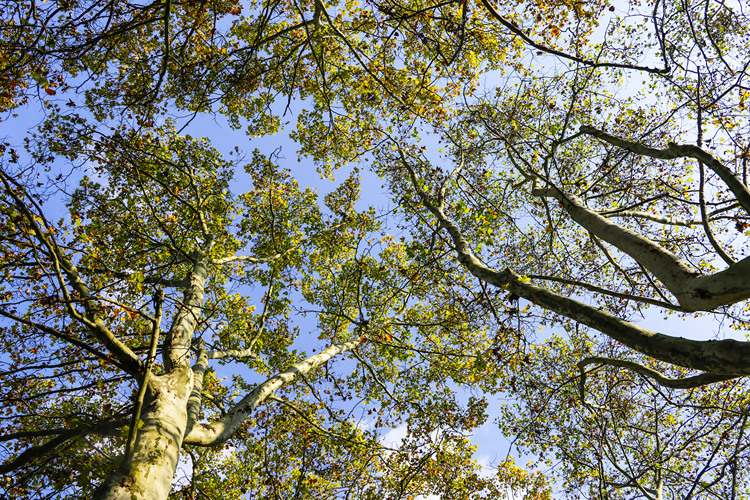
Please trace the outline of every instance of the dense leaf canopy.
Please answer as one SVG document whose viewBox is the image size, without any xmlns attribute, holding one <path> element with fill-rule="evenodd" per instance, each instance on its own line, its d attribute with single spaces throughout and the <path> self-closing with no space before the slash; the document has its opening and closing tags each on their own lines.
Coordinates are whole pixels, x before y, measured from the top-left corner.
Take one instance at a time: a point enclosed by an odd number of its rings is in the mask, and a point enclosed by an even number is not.
<svg viewBox="0 0 750 500">
<path fill-rule="evenodd" d="M 736 498 L 750 494 L 747 424 L 750 346 L 745 339 L 750 320 L 750 192 L 747 181 L 750 129 L 747 116 L 750 21 L 742 2 L 684 1 L 414 1 L 176 1 L 2 1 L 0 33 L 0 118 L 5 126 L 0 151 L 0 327 L 1 493 L 12 498 L 429 498 Z M 475 462 L 472 432 L 489 422 L 498 430 L 497 458 L 490 469 Z M 396 444 L 384 438 L 390 429 L 407 429 Z M 312 170 L 321 179 L 306 188 Z"/>
</svg>

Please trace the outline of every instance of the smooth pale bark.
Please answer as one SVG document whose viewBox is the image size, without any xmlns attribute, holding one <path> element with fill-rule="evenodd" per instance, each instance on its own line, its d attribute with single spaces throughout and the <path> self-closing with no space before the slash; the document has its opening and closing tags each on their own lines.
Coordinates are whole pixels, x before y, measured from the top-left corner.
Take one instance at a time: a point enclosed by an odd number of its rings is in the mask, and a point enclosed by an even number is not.
<svg viewBox="0 0 750 500">
<path fill-rule="evenodd" d="M 678 389 L 688 389 L 736 378 L 734 375 L 726 375 L 710 373 L 705 373 L 689 377 L 673 379 L 669 378 L 658 372 L 642 364 L 627 360 L 607 358 L 598 356 L 584 358 L 576 364 L 581 372 L 581 378 L 579 383 L 581 392 L 582 400 L 585 400 L 584 393 L 586 374 L 586 367 L 589 365 L 605 365 L 624 368 L 648 377 L 663 387 Z"/>
<path fill-rule="evenodd" d="M 202 401 L 203 383 L 206 370 L 208 367 L 208 358 L 207 353 L 203 348 L 203 343 L 201 340 L 196 362 L 192 368 L 194 377 L 194 381 L 188 401 L 187 408 L 187 422 L 185 431 L 185 435 L 189 434 L 196 424 L 202 408 Z"/>
<path fill-rule="evenodd" d="M 183 299 L 163 345 L 163 356 L 166 373 L 160 376 L 151 374 L 148 378 L 148 402 L 141 416 L 142 426 L 137 431 L 135 445 L 131 461 L 122 464 L 113 475 L 99 489 L 96 498 L 106 500 L 168 499 L 188 421 L 188 404 L 192 394 L 195 379 L 193 370 L 189 366 L 189 353 L 195 329 L 202 313 L 206 278 L 206 266 L 202 256 L 198 255 L 188 278 Z"/>
<path fill-rule="evenodd" d="M 187 423 L 187 402 L 192 388 L 193 374 L 189 368 L 181 366 L 168 375 L 151 377 L 149 403 L 141 418 L 143 425 L 138 431 L 132 460 L 120 468 L 102 486 L 95 498 L 103 500 L 148 500 L 167 499 L 171 489 L 173 479 L 179 460 L 179 456 Z"/>
<path fill-rule="evenodd" d="M 689 227 L 703 224 L 701 220 L 686 220 L 661 216 L 653 213 L 634 210 L 611 210 L 599 212 L 599 215 L 609 218 L 633 218 L 651 221 L 666 225 Z"/>
<path fill-rule="evenodd" d="M 660 279 L 675 296 L 685 311 L 709 310 L 750 298 L 750 256 L 731 265 L 725 270 L 709 276 L 701 276 L 691 272 L 677 258 L 654 243 L 622 228 L 605 227 L 598 219 L 607 220 L 587 209 L 574 197 L 562 193 L 555 188 L 550 188 L 547 193 L 560 201 L 566 211 L 580 224 L 588 230 L 629 255 Z M 656 149 L 637 142 L 626 140 L 589 126 L 581 126 L 580 132 L 639 155 L 664 160 L 684 158 L 692 158 L 707 166 L 720 177 L 735 197 L 738 203 L 746 212 L 750 213 L 750 190 L 730 169 L 710 153 L 697 146 L 669 143 L 667 149 Z M 618 226 L 609 222 L 609 226 Z"/>
<path fill-rule="evenodd" d="M 339 354 L 355 349 L 363 340 L 357 339 L 330 346 L 323 351 L 304 360 L 292 366 L 261 384 L 247 395 L 233 407 L 221 421 L 205 424 L 196 424 L 185 438 L 185 443 L 202 446 L 210 446 L 223 443 L 232 436 L 255 408 L 285 384 L 290 382 L 299 376 L 307 373 Z"/>
<path fill-rule="evenodd" d="M 182 303 L 164 342 L 163 364 L 170 369 L 165 375 L 149 377 L 148 403 L 141 417 L 143 424 L 138 431 L 131 461 L 123 464 L 97 491 L 96 498 L 104 500 L 135 500 L 148 499 L 159 500 L 168 498 L 179 459 L 180 450 L 184 443 L 207 446 L 223 443 L 231 437 L 255 408 L 285 384 L 321 365 L 336 355 L 353 349 L 360 345 L 365 337 L 331 346 L 325 350 L 294 365 L 261 384 L 236 404 L 222 421 L 209 424 L 197 424 L 202 402 L 203 379 L 210 354 L 199 346 L 197 360 L 193 367 L 189 367 L 189 357 L 195 330 L 202 314 L 206 279 L 206 263 L 199 255 L 188 278 Z"/>
<path fill-rule="evenodd" d="M 612 135 L 590 126 L 580 126 L 580 132 L 590 135 L 615 146 L 640 155 L 660 159 L 667 159 L 692 158 L 705 164 L 718 175 L 731 191 L 740 205 L 750 214 L 750 191 L 734 173 L 720 161 L 710 153 L 695 145 L 680 145 L 673 143 L 669 143 L 667 149 L 656 149 L 637 142 L 629 141 Z"/>
<path fill-rule="evenodd" d="M 139 430 L 132 461 L 126 466 L 117 471 L 102 487 L 96 498 L 103 500 L 118 500 L 167 499 L 179 458 L 179 453 L 183 444 L 210 446 L 220 444 L 231 438 L 254 409 L 285 384 L 323 364 L 338 354 L 352 350 L 362 343 L 362 338 L 334 345 L 321 352 L 294 365 L 263 383 L 246 396 L 229 412 L 224 420 L 210 424 L 195 424 L 200 411 L 201 401 L 202 376 L 205 372 L 207 357 L 203 350 L 192 370 L 181 364 L 168 375 L 152 378 L 150 390 L 151 397 L 148 408 L 142 417 L 143 425 Z"/>
<path fill-rule="evenodd" d="M 645 329 L 599 309 L 522 281 L 519 276 L 508 269 L 501 272 L 486 268 L 489 272 L 480 272 L 488 277 L 488 282 L 504 288 L 527 300 L 601 332 L 613 339 L 641 353 L 675 365 L 717 374 L 738 375 L 750 375 L 750 343 L 731 340 L 709 341 L 699 341 L 662 334 Z"/>
<path fill-rule="evenodd" d="M 414 182 L 423 204 L 438 219 L 439 225 L 448 232 L 454 244 L 459 262 L 478 279 L 505 289 L 535 304 L 597 330 L 631 348 L 651 357 L 676 365 L 717 374 L 738 375 L 750 375 L 750 343 L 731 340 L 711 341 L 698 341 L 656 333 L 638 326 L 599 309 L 525 282 L 510 269 L 500 271 L 486 266 L 474 254 L 457 225 L 446 216 L 441 207 L 432 203 L 427 195 Z M 409 169 L 414 179 L 413 171 Z"/>
<path fill-rule="evenodd" d="M 629 229 L 623 227 L 594 211 L 584 206 L 580 199 L 574 195 L 563 192 L 554 186 L 546 187 L 537 186 L 532 190 L 532 194 L 556 199 L 571 218 L 582 227 L 591 233 L 627 254 L 656 276 L 677 299 L 683 311 L 690 312 L 701 310 L 710 310 L 750 298 L 750 257 L 743 259 L 725 270 L 708 276 L 703 276 L 692 270 L 686 262 L 654 242 Z"/>
<path fill-rule="evenodd" d="M 186 288 L 181 306 L 165 339 L 163 350 L 163 360 L 166 371 L 170 371 L 174 366 L 188 366 L 194 331 L 202 312 L 207 271 L 205 262 L 201 259 L 195 262 L 189 278 L 189 284 Z"/>
</svg>

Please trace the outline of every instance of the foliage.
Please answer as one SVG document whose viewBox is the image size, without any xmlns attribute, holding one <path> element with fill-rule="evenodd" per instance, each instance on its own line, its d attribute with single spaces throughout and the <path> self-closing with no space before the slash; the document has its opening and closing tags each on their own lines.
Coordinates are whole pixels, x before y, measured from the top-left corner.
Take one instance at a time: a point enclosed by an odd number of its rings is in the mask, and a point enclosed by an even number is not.
<svg viewBox="0 0 750 500">
<path fill-rule="evenodd" d="M 531 498 L 550 498 L 553 487 L 579 498 L 734 498 L 747 493 L 746 399 L 747 343 L 728 339 L 681 339 L 681 320 L 709 312 L 728 329 L 747 330 L 750 289 L 746 237 L 750 228 L 746 70 L 749 23 L 741 8 L 715 2 L 547 2 L 303 1 L 110 2 L 61 0 L 9 2 L 2 11 L 0 110 L 11 125 L 28 106 L 40 107 L 42 123 L 2 144 L 0 227 L 2 231 L 2 384 L 5 493 L 17 497 L 81 495 L 106 498 L 156 496 L 310 498 L 505 498 L 510 490 Z M 220 152 L 220 137 L 193 138 L 184 129 L 204 116 L 219 118 L 257 138 L 283 134 L 296 141 L 298 158 L 334 185 L 325 197 L 299 184 L 302 170 L 286 167 L 280 152 Z M 524 454 L 537 458 L 526 470 L 504 459 L 488 477 L 473 460 L 470 433 L 488 419 L 488 400 L 508 400 L 496 422 Z M 386 189 L 377 211 L 361 197 L 361 177 L 376 176 Z M 659 335 L 635 324 L 659 311 L 672 315 L 671 331 Z M 396 447 L 383 442 L 383 433 L 403 425 L 409 432 Z"/>
</svg>

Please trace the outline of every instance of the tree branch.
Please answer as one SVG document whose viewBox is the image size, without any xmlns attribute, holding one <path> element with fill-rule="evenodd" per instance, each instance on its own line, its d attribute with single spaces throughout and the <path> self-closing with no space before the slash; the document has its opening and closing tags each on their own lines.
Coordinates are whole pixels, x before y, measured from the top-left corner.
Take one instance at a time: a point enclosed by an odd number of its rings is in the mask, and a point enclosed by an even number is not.
<svg viewBox="0 0 750 500">
<path fill-rule="evenodd" d="M 333 345 L 321 352 L 295 364 L 259 385 L 248 394 L 233 407 L 222 420 L 207 424 L 196 424 L 185 438 L 184 443 L 202 446 L 211 446 L 222 443 L 230 439 L 253 410 L 280 388 L 298 377 L 307 373 L 339 354 L 352 350 L 362 343 L 362 339 L 357 339 Z"/>
<path fill-rule="evenodd" d="M 324 428 L 315 422 L 302 411 L 293 404 L 285 400 L 274 395 L 270 395 L 267 399 L 271 401 L 277 402 L 290 409 L 302 418 L 321 433 L 332 438 L 341 440 L 360 446 L 371 448 L 371 447 L 364 443 L 342 435 Z"/>
<path fill-rule="evenodd" d="M 584 125 L 580 127 L 580 132 L 587 134 L 613 145 L 640 155 L 660 159 L 692 158 L 704 163 L 720 177 L 732 192 L 742 207 L 750 214 L 750 191 L 734 174 L 731 170 L 710 153 L 695 145 L 680 145 L 673 143 L 668 143 L 667 149 L 655 149 L 640 143 L 622 139 L 590 126 Z"/>
<path fill-rule="evenodd" d="M 632 361 L 595 356 L 586 358 L 576 363 L 579 369 L 581 374 L 580 384 L 581 388 L 581 395 L 583 396 L 586 373 L 585 367 L 592 364 L 606 365 L 628 369 L 651 379 L 660 385 L 664 387 L 676 389 L 690 389 L 714 383 L 738 378 L 741 375 L 733 375 L 710 373 L 704 373 L 690 377 L 674 379 L 666 377 L 657 371 L 647 367 L 645 365 Z"/>
<path fill-rule="evenodd" d="M 654 305 L 679 312 L 683 311 L 680 307 L 668 302 L 640 296 L 624 293 L 615 292 L 611 290 L 584 282 L 552 276 L 540 275 L 528 275 L 528 277 L 535 280 L 556 282 L 575 287 L 580 287 L 593 292 L 613 297 Z"/>
<path fill-rule="evenodd" d="M 437 218 L 439 225 L 449 233 L 460 263 L 477 278 L 504 289 L 542 307 L 593 328 L 641 353 L 672 364 L 703 371 L 734 376 L 750 375 L 750 368 L 746 361 L 750 356 L 750 343 L 732 340 L 710 341 L 699 341 L 666 335 L 647 330 L 602 310 L 530 284 L 510 269 L 501 271 L 488 267 L 477 258 L 457 225 L 432 203 L 424 191 L 420 189 L 414 172 L 401 149 L 397 147 L 403 163 L 423 204 Z"/>
<path fill-rule="evenodd" d="M 135 354 L 108 329 L 97 310 L 96 303 L 88 287 L 80 277 L 76 267 L 65 254 L 51 235 L 51 231 L 43 231 L 36 220 L 44 222 L 47 227 L 51 227 L 41 214 L 40 208 L 30 197 L 23 186 L 0 170 L 0 177 L 8 194 L 13 200 L 16 207 L 23 215 L 33 232 L 37 240 L 47 249 L 47 253 L 53 263 L 59 281 L 65 295 L 69 314 L 73 319 L 85 325 L 95 338 L 101 342 L 113 356 L 117 358 L 121 367 L 131 375 L 137 375 L 142 367 L 142 363 Z M 82 315 L 72 306 L 73 302 L 67 291 L 62 276 L 63 272 L 74 290 L 80 295 L 86 314 Z M 21 196 L 27 197 L 40 215 L 35 216 L 23 201 Z"/>
<path fill-rule="evenodd" d="M 352 350 L 351 352 L 368 370 L 377 384 L 381 387 L 392 400 L 400 406 L 401 402 L 395 397 L 387 387 L 383 381 L 379 378 L 376 372 L 372 366 L 368 362 L 362 358 L 356 350 Z"/>
<path fill-rule="evenodd" d="M 67 441 L 89 434 L 95 433 L 105 435 L 111 435 L 113 431 L 118 429 L 127 423 L 127 418 L 121 418 L 116 420 L 109 420 L 92 425 L 78 427 L 71 429 L 60 429 L 56 432 L 57 436 L 40 445 L 28 448 L 14 459 L 4 464 L 0 465 L 0 474 L 7 474 L 26 465 L 35 459 L 40 458 L 52 452 L 58 447 Z"/>
<path fill-rule="evenodd" d="M 702 220 L 681 220 L 669 217 L 665 217 L 649 212 L 630 210 L 619 211 L 617 210 L 608 210 L 606 211 L 599 211 L 598 214 L 608 218 L 622 217 L 624 218 L 629 217 L 647 220 L 666 225 L 689 227 L 702 224 Z"/>
<path fill-rule="evenodd" d="M 148 276 L 143 279 L 143 284 L 152 284 L 169 288 L 184 288 L 188 283 L 185 279 L 173 279 L 150 276 Z M 100 274 L 108 274 L 115 278 L 128 280 L 133 278 L 134 273 L 130 273 L 118 271 L 114 271 L 104 268 L 92 268 L 79 266 L 78 269 L 84 272 Z"/>
<path fill-rule="evenodd" d="M 723 305 L 731 304 L 750 297 L 750 256 L 722 271 L 708 276 L 701 276 L 683 260 L 657 243 L 611 221 L 583 204 L 577 196 L 563 192 L 554 185 L 549 184 L 545 187 L 538 186 L 542 179 L 538 179 L 532 189 L 532 194 L 556 199 L 573 220 L 588 231 L 627 254 L 637 262 L 656 276 L 677 299 L 683 311 L 710 310 Z"/>
<path fill-rule="evenodd" d="M 300 245 L 318 236 L 322 233 L 333 231 L 343 226 L 344 222 L 342 222 L 326 228 L 306 238 L 301 239 L 298 245 L 276 254 L 264 257 L 252 257 L 248 255 L 235 255 L 217 259 L 213 259 L 209 262 L 214 265 L 220 265 L 235 262 L 246 262 L 252 264 L 259 264 L 266 263 L 278 260 L 286 256 L 301 247 Z"/>
<path fill-rule="evenodd" d="M 705 198 L 705 164 L 701 161 L 699 161 L 699 187 L 698 191 L 699 197 L 699 205 L 702 225 L 705 233 L 710 243 L 716 252 L 728 266 L 736 265 L 736 261 L 730 256 L 724 250 L 716 239 L 710 226 L 710 222 L 707 213 Z"/>
<path fill-rule="evenodd" d="M 149 352 L 136 400 L 136 404 L 133 413 L 123 460 L 124 463 L 129 463 L 132 459 L 136 438 L 138 426 L 148 387 L 149 380 L 155 359 L 163 311 L 164 294 L 164 290 L 158 290 L 154 297 L 155 320 L 153 321 L 153 325 Z"/>
<path fill-rule="evenodd" d="M 189 284 L 185 289 L 182 302 L 165 339 L 162 353 L 165 371 L 170 372 L 174 366 L 187 366 L 189 362 L 189 352 L 192 345 L 193 334 L 203 310 L 205 284 L 207 279 L 206 254 L 210 251 L 214 240 L 210 238 L 194 256 L 193 268 L 188 278 Z"/>
<path fill-rule="evenodd" d="M 208 363 L 207 353 L 204 349 L 204 343 L 201 338 L 198 342 L 197 357 L 196 362 L 192 368 L 193 374 L 193 384 L 187 405 L 187 422 L 185 430 L 185 437 L 189 434 L 195 426 L 202 407 L 203 391 L 203 383 Z"/>
<path fill-rule="evenodd" d="M 82 341 L 46 325 L 40 324 L 0 309 L 0 315 L 4 316 L 26 325 L 37 329 L 53 337 L 76 346 L 92 354 L 102 360 L 113 363 L 122 369 L 122 367 L 116 359 L 94 348 Z"/>
<path fill-rule="evenodd" d="M 492 6 L 488 0 L 481 0 L 488 12 L 505 27 L 515 35 L 519 37 L 526 43 L 536 49 L 557 56 L 594 68 L 607 67 L 629 69 L 639 71 L 644 71 L 653 74 L 668 74 L 671 70 L 668 66 L 661 68 L 657 68 L 621 63 L 604 63 L 592 61 L 554 49 L 541 44 L 535 41 L 531 38 L 518 26 L 504 17 Z"/>
</svg>

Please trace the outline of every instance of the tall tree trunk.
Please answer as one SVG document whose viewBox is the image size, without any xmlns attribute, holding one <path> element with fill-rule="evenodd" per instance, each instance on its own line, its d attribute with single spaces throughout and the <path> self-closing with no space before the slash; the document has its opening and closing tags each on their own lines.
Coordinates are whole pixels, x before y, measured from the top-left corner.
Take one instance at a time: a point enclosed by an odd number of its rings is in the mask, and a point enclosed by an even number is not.
<svg viewBox="0 0 750 500">
<path fill-rule="evenodd" d="M 196 326 L 201 316 L 204 299 L 204 288 L 206 280 L 206 264 L 201 253 L 193 264 L 193 269 L 189 276 L 182 303 L 162 346 L 165 374 L 158 376 L 151 374 L 147 377 L 148 393 L 148 403 L 141 416 L 142 426 L 138 429 L 131 460 L 122 463 L 115 473 L 100 487 L 95 496 L 98 500 L 166 500 L 170 492 L 188 422 L 188 403 L 195 381 L 194 373 L 189 365 L 189 352 Z M 203 250 L 208 251 L 212 245 L 210 240 Z"/>
<path fill-rule="evenodd" d="M 149 403 L 141 417 L 143 424 L 138 431 L 132 459 L 129 463 L 123 463 L 118 469 L 100 488 L 96 495 L 97 500 L 159 500 L 168 498 L 179 458 L 179 454 L 187 424 L 187 402 L 191 392 L 193 374 L 189 367 L 182 366 L 176 369 L 170 374 L 151 378 Z"/>
</svg>

